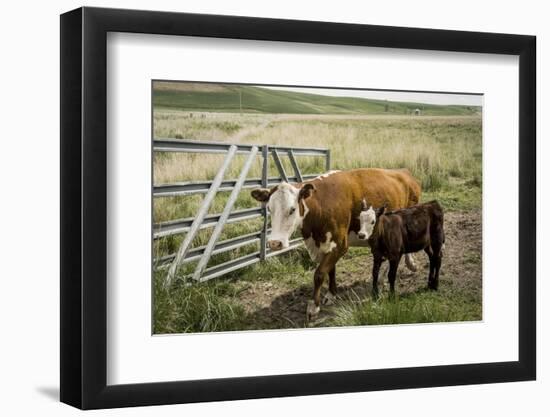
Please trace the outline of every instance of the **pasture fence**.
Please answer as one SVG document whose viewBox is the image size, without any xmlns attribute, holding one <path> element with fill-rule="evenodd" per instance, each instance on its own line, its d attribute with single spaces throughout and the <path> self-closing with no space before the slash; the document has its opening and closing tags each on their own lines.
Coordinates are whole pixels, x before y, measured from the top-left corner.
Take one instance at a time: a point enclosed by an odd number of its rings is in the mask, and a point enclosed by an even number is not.
<svg viewBox="0 0 550 417">
<path fill-rule="evenodd" d="M 198 261 L 193 273 L 187 277 L 196 282 L 202 282 L 215 278 L 294 249 L 301 245 L 302 238 L 293 239 L 287 249 L 279 251 L 272 251 L 266 247 L 268 230 L 268 214 L 265 206 L 237 210 L 233 209 L 240 191 L 247 188 L 268 187 L 284 182 L 300 182 L 314 178 L 323 173 L 303 174 L 298 163 L 298 157 L 311 156 L 325 158 L 325 171 L 329 171 L 331 162 L 330 149 L 278 146 L 239 144 L 191 140 L 155 139 L 153 145 L 153 152 L 175 152 L 213 154 L 225 154 L 225 159 L 212 180 L 182 182 L 153 185 L 153 198 L 158 198 L 204 194 L 204 197 L 194 217 L 178 219 L 156 223 L 153 227 L 153 236 L 155 240 L 179 234 L 186 234 L 177 252 L 154 259 L 155 269 L 168 269 L 164 283 L 165 287 L 170 286 L 180 267 L 185 264 Z M 219 241 L 225 224 L 250 220 L 263 217 L 262 226 L 260 230 Z M 259 242 L 259 250 L 213 266 L 207 266 L 212 256 Z M 225 179 L 226 171 L 237 154 L 246 155 L 245 161 L 237 179 Z M 210 214 L 209 210 L 218 192 L 231 192 L 221 213 Z M 194 248 L 192 244 L 199 231 L 208 228 L 214 228 L 206 245 Z M 247 178 L 256 157 L 262 158 L 262 178 Z M 281 157 L 287 157 L 294 174 L 289 175 L 286 171 Z M 276 176 L 269 176 L 270 159 L 278 171 Z"/>
</svg>

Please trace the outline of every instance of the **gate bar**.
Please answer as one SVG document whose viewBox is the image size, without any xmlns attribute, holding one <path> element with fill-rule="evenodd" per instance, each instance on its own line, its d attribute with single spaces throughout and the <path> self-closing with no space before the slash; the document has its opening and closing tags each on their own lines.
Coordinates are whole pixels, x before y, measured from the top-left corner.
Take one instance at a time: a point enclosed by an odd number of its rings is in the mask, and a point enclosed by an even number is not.
<svg viewBox="0 0 550 417">
<path fill-rule="evenodd" d="M 217 191 L 221 184 L 226 171 L 237 152 L 237 146 L 231 145 L 222 165 L 218 171 L 207 194 L 206 195 L 192 224 L 184 240 L 180 246 L 176 255 L 170 267 L 164 283 L 166 288 L 170 285 L 181 262 L 187 253 L 196 234 L 199 230 L 204 218 L 207 214 L 211 204 L 216 196 Z"/>
<path fill-rule="evenodd" d="M 262 207 L 261 207 L 263 219 L 263 223 L 260 238 L 260 260 L 266 260 L 267 231 L 268 224 L 267 219 L 267 210 L 266 203 L 262 203 Z M 269 163 L 268 165 L 269 152 L 268 145 L 264 145 L 262 148 L 262 156 L 263 160 L 262 173 L 262 187 L 267 189 L 269 181 L 268 172 Z"/>
<path fill-rule="evenodd" d="M 261 232 L 254 232 L 243 235 L 217 242 L 212 252 L 212 255 L 223 253 L 235 249 L 255 243 L 260 241 Z M 186 257 L 182 260 L 182 264 L 193 262 L 199 260 L 203 255 L 206 246 L 200 246 L 189 250 Z M 155 269 L 167 269 L 175 257 L 175 254 L 169 254 L 157 259 L 155 263 L 156 264 Z"/>
<path fill-rule="evenodd" d="M 276 166 L 278 170 L 280 175 L 282 178 L 284 182 L 288 182 L 288 178 L 285 171 L 277 151 L 276 149 L 272 149 L 271 152 Z"/>
<path fill-rule="evenodd" d="M 203 275 L 200 282 L 204 282 L 244 267 L 251 265 L 260 261 L 260 252 L 253 252 L 253 253 L 216 265 L 210 267 L 205 270 Z M 302 245 L 304 239 L 298 238 L 289 242 L 289 247 L 278 251 L 268 251 L 266 257 L 276 256 L 294 249 Z"/>
<path fill-rule="evenodd" d="M 153 142 L 153 152 L 174 152 L 197 153 L 226 153 L 232 144 L 225 142 L 218 142 L 190 140 L 184 140 L 165 138 L 156 138 Z M 305 156 L 324 156 L 327 150 L 323 148 L 308 148 L 281 146 L 270 146 L 281 152 L 286 152 L 291 148 L 296 155 Z M 238 143 L 236 145 L 238 154 L 248 154 L 255 145 Z M 263 146 L 257 146 L 260 148 Z"/>
<path fill-rule="evenodd" d="M 153 236 L 155 240 L 168 236 L 188 232 L 195 218 L 191 217 L 154 224 L 154 234 Z M 262 216 L 261 207 L 248 209 L 236 210 L 231 213 L 227 221 L 228 224 L 242 221 L 251 220 Z M 220 217 L 220 214 L 207 214 L 204 218 L 200 226 L 200 230 L 214 227 Z"/>
<path fill-rule="evenodd" d="M 188 182 L 172 183 L 156 185 L 153 188 L 153 194 L 155 198 L 181 196 L 185 196 L 204 193 L 208 192 L 212 181 L 188 181 Z M 243 188 L 253 188 L 262 187 L 267 188 L 270 186 L 279 184 L 283 179 L 279 176 L 275 177 L 269 177 L 266 185 L 264 185 L 261 178 L 257 178 L 247 179 L 243 185 Z M 232 190 L 237 180 L 235 179 L 229 179 L 223 181 L 217 192 L 228 192 Z M 322 174 L 302 174 L 302 180 L 312 179 Z M 299 178 L 295 176 L 287 178 L 289 182 L 300 182 Z"/>
<path fill-rule="evenodd" d="M 212 233 L 203 255 L 197 265 L 192 278 L 200 282 L 200 278 L 211 256 L 213 250 L 226 222 L 239 194 L 258 151 L 258 147 L 253 146 L 251 151 L 242 169 L 236 184 L 227 201 L 223 211 Z"/>
<path fill-rule="evenodd" d="M 289 159 L 295 173 L 296 178 L 297 178 L 299 183 L 303 182 L 303 178 L 296 160 L 294 154 L 292 150 L 289 150 L 288 153 Z"/>
<path fill-rule="evenodd" d="M 331 150 L 329 149 L 327 149 L 325 155 L 325 171 L 328 172 L 330 171 L 331 163 Z"/>
</svg>

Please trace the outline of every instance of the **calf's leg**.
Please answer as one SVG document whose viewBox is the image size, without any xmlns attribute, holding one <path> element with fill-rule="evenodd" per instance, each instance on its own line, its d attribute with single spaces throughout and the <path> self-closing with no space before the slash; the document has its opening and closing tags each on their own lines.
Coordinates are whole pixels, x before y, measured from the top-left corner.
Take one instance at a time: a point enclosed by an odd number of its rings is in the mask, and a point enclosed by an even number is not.
<svg viewBox="0 0 550 417">
<path fill-rule="evenodd" d="M 430 259 L 430 275 L 428 283 L 428 288 L 434 290 L 438 289 L 440 267 L 441 267 L 442 252 L 441 248 L 437 247 L 439 248 L 434 248 L 434 255 Z M 432 264 L 433 266 L 433 274 L 432 271 Z"/>
<path fill-rule="evenodd" d="M 439 277 L 439 273 L 441 262 L 441 257 L 437 255 L 434 255 L 430 261 L 430 270 L 432 270 L 432 263 L 433 265 L 434 274 L 433 275 L 432 274 L 428 283 L 428 288 L 432 290 L 436 290 L 438 289 Z"/>
<path fill-rule="evenodd" d="M 397 272 L 398 267 L 400 259 L 400 255 L 399 257 L 389 259 L 390 266 L 388 276 L 388 278 L 390 286 L 390 293 L 391 297 L 395 297 L 395 284 Z"/>
<path fill-rule="evenodd" d="M 429 265 L 428 284 L 428 288 L 432 290 L 432 283 L 434 279 L 435 267 L 434 259 L 435 257 L 434 253 L 431 246 L 428 246 L 424 249 L 429 258 Z"/>
<path fill-rule="evenodd" d="M 379 272 L 383 259 L 382 257 L 376 256 L 375 256 L 373 261 L 372 276 L 372 298 L 377 299 L 379 295 L 378 284 L 378 280 Z"/>
</svg>

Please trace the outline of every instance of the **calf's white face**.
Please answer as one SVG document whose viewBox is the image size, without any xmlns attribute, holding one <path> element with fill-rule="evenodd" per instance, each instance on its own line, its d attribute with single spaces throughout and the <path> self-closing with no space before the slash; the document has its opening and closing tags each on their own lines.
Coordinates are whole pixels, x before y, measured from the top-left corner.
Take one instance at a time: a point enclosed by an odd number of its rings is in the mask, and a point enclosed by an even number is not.
<svg viewBox="0 0 550 417">
<path fill-rule="evenodd" d="M 305 184 L 302 188 L 297 188 L 287 183 L 282 183 L 271 189 L 259 189 L 253 190 L 251 194 L 256 200 L 267 203 L 267 207 L 271 217 L 271 232 L 267 244 L 271 250 L 281 250 L 289 247 L 289 241 L 291 236 L 297 228 L 302 226 L 303 220 L 306 216 L 308 211 L 307 206 L 303 200 L 308 197 L 314 189 L 313 185 L 309 184 Z M 300 214 L 300 204 L 304 205 L 302 214 Z"/>
<path fill-rule="evenodd" d="M 374 228 L 376 220 L 376 214 L 372 206 L 368 207 L 364 199 L 363 201 L 362 210 L 359 215 L 360 225 L 360 229 L 357 235 L 358 239 L 363 240 L 367 240 L 372 235 Z"/>
</svg>

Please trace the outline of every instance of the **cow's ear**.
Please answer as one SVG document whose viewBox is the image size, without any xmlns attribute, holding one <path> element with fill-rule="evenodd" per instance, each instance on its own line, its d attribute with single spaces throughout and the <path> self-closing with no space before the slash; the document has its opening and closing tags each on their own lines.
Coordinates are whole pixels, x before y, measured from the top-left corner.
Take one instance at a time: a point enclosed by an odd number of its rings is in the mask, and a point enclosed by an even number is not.
<svg viewBox="0 0 550 417">
<path fill-rule="evenodd" d="M 269 199 L 271 194 L 269 189 L 265 188 L 259 188 L 251 191 L 251 196 L 255 199 L 260 202 L 267 202 Z"/>
<path fill-rule="evenodd" d="M 376 216 L 377 218 L 381 216 L 385 213 L 387 205 L 386 203 L 385 205 L 384 205 L 376 210 Z"/>
<path fill-rule="evenodd" d="M 310 183 L 307 183 L 303 185 L 299 192 L 299 200 L 304 199 L 306 199 L 312 195 L 315 190 L 315 189 L 314 185 Z"/>
</svg>

